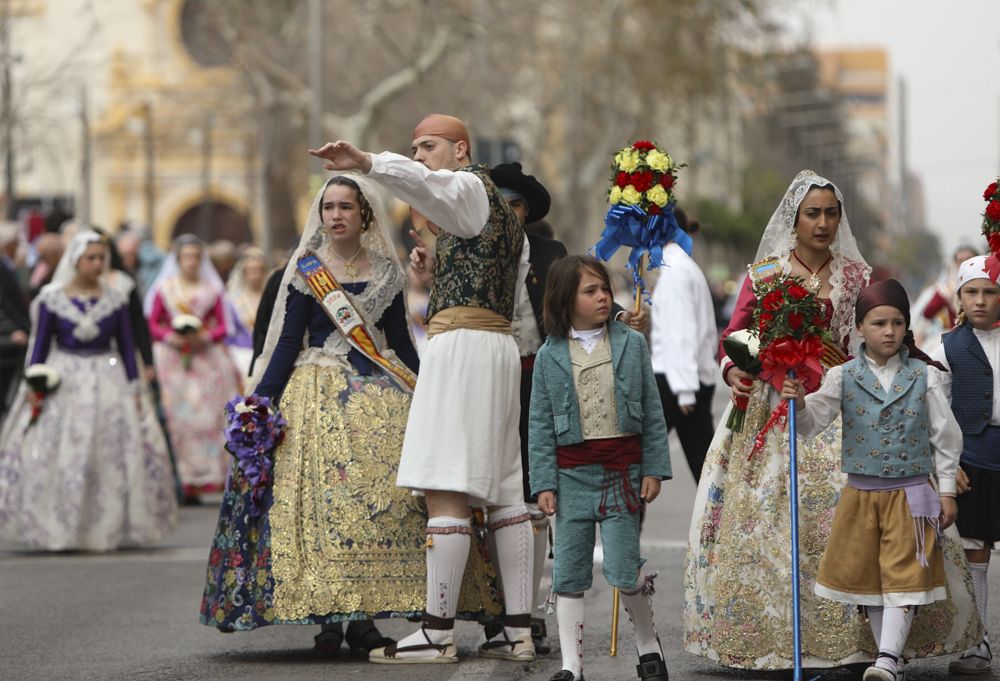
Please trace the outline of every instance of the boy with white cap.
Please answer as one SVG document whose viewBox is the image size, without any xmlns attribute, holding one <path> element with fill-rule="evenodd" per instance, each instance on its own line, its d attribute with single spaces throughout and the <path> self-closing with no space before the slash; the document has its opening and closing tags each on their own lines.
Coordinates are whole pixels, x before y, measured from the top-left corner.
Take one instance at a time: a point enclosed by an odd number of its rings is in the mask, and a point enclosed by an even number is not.
<svg viewBox="0 0 1000 681">
<path fill-rule="evenodd" d="M 985 268 L 986 256 L 977 256 L 963 262 L 959 268 L 957 286 L 961 310 L 954 330 L 944 335 L 942 344 L 933 356 L 950 370 L 945 376 L 945 386 L 951 391 L 951 407 L 962 430 L 964 442 L 957 479 L 958 530 L 961 536 L 972 577 L 977 609 L 985 627 L 987 620 L 988 587 L 987 574 L 991 550 L 1000 537 L 1000 400 L 995 398 L 1000 381 L 1000 286 L 989 278 Z M 966 651 L 948 667 L 951 674 L 977 674 L 990 671 L 992 657 L 988 639 L 985 635 L 982 642 Z"/>
</svg>

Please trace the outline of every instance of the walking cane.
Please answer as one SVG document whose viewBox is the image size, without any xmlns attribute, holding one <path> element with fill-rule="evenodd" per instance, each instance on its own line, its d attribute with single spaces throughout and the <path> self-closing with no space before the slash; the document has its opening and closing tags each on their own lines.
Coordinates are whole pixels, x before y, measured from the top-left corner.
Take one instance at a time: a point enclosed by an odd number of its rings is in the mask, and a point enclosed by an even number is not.
<svg viewBox="0 0 1000 681">
<path fill-rule="evenodd" d="M 797 469 L 796 414 L 795 399 L 788 399 L 788 416 L 790 463 L 791 552 L 793 615 L 793 681 L 802 681 L 801 642 L 799 545 L 798 538 L 798 494 Z M 794 378 L 795 372 L 793 370 L 788 372 L 789 377 Z"/>
<path fill-rule="evenodd" d="M 637 283 L 634 287 L 634 314 L 638 315 L 641 310 L 641 288 Z M 645 262 L 646 254 L 641 254 L 636 272 L 641 272 Z"/>
<path fill-rule="evenodd" d="M 620 591 L 616 586 L 613 591 L 612 621 L 611 624 L 611 639 L 609 656 L 613 657 L 617 657 L 618 630 L 619 622 L 620 598 Z"/>
<path fill-rule="evenodd" d="M 618 630 L 619 626 L 620 596 L 620 591 L 616 586 L 613 591 L 613 599 L 611 629 L 611 638 L 609 656 L 613 657 L 617 657 Z M 634 287 L 634 314 L 639 314 L 641 310 L 641 295 L 642 289 L 637 283 Z M 640 257 L 637 272 L 641 272 L 647 255 L 643 254 Z"/>
</svg>

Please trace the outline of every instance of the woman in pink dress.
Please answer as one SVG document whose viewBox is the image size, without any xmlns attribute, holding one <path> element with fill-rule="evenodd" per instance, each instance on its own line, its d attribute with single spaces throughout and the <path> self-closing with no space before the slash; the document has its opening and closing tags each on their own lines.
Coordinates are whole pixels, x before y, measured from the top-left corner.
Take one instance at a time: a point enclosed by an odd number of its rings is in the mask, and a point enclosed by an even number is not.
<svg viewBox="0 0 1000 681">
<path fill-rule="evenodd" d="M 145 309 L 154 343 L 155 366 L 161 386 L 170 437 L 176 454 L 178 471 L 186 503 L 198 503 L 200 493 L 218 491 L 224 488 L 229 459 L 223 447 L 224 404 L 240 391 L 240 382 L 238 372 L 223 343 L 231 327 L 225 310 L 223 282 L 211 265 L 202 241 L 193 236 L 184 234 L 175 241 L 171 254 L 146 296 Z"/>
</svg>

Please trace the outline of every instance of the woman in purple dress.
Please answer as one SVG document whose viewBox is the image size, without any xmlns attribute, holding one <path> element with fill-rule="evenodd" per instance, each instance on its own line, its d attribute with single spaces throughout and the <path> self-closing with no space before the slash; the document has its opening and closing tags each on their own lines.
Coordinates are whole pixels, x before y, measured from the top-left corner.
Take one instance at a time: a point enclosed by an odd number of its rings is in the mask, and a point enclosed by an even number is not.
<svg viewBox="0 0 1000 681">
<path fill-rule="evenodd" d="M 128 292 L 120 283 L 112 285 L 106 276 L 109 254 L 107 241 L 89 229 L 74 236 L 50 283 L 41 291 L 32 306 L 32 337 L 28 368 L 44 366 L 61 381 L 57 389 L 43 398 L 25 384 L 20 388 L 0 436 L 0 536 L 34 549 L 103 551 L 155 542 L 176 525 L 177 508 L 169 459 L 162 431 L 144 426 L 143 413 L 152 409 L 139 377 L 128 307 Z"/>
</svg>

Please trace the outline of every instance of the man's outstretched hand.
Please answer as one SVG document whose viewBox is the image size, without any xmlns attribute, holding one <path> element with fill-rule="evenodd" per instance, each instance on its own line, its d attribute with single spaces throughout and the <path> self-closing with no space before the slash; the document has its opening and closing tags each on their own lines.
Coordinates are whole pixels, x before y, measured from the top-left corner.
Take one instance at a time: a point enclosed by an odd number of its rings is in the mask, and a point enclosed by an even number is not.
<svg viewBox="0 0 1000 681">
<path fill-rule="evenodd" d="M 367 152 L 362 151 L 346 141 L 339 140 L 332 143 L 327 143 L 318 149 L 310 149 L 309 154 L 328 161 L 323 165 L 327 170 L 342 171 L 357 170 L 367 174 L 371 168 L 371 155 Z"/>
</svg>

